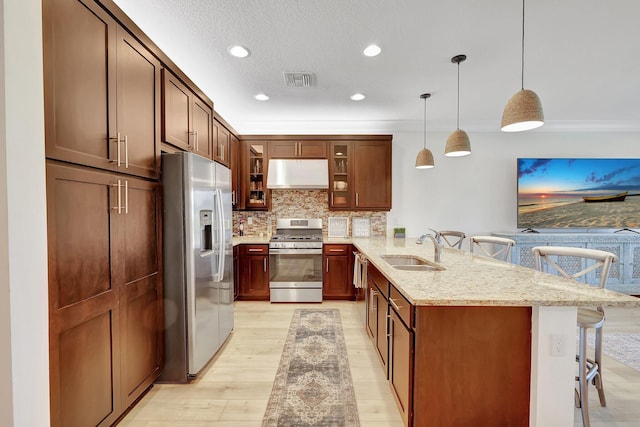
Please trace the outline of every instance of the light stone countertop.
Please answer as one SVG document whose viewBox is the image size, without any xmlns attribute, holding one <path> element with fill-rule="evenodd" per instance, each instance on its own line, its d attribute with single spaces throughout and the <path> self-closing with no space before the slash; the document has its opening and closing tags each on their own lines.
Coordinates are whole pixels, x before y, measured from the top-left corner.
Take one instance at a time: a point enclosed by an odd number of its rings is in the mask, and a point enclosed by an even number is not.
<svg viewBox="0 0 640 427">
<path fill-rule="evenodd" d="M 460 306 L 591 306 L 598 305 L 628 307 L 640 307 L 640 299 L 605 289 L 601 289 L 528 268 L 455 249 L 443 248 L 440 265 L 444 267 L 444 271 L 406 271 L 395 269 L 379 256 L 384 255 L 414 255 L 432 262 L 434 253 L 432 241 L 427 241 L 422 245 L 415 245 L 416 238 L 399 239 L 387 238 L 353 238 L 352 243 L 413 305 Z"/>
<path fill-rule="evenodd" d="M 244 244 L 268 244 L 270 239 L 266 234 L 262 236 L 257 235 L 243 236 L 233 236 L 232 238 L 233 246 Z"/>
</svg>

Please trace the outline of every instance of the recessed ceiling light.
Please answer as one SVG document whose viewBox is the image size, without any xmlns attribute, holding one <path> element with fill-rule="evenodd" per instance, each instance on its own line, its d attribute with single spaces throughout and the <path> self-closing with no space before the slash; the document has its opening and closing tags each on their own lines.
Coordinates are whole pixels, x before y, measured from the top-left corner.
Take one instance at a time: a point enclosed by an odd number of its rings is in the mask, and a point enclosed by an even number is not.
<svg viewBox="0 0 640 427">
<path fill-rule="evenodd" d="M 374 57 L 380 54 L 381 53 L 381 49 L 378 45 L 374 44 L 371 44 L 364 49 L 363 52 L 364 55 L 370 57 Z"/>
<path fill-rule="evenodd" d="M 269 100 L 269 96 L 263 93 L 256 94 L 254 98 L 259 101 L 265 101 Z"/>
<path fill-rule="evenodd" d="M 229 54 L 230 54 L 235 57 L 242 58 L 248 57 L 250 53 L 248 49 L 242 46 L 238 45 L 233 45 L 235 46 L 230 46 L 228 49 Z"/>
<path fill-rule="evenodd" d="M 354 101 L 360 101 L 365 99 L 366 97 L 364 94 L 360 93 L 356 93 L 351 96 L 350 99 Z"/>
</svg>

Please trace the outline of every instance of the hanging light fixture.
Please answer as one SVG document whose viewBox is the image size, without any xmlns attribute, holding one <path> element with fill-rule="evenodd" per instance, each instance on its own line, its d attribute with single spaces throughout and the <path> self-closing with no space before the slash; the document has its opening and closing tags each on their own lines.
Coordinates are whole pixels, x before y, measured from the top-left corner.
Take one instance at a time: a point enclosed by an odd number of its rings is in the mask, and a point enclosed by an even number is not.
<svg viewBox="0 0 640 427">
<path fill-rule="evenodd" d="M 424 145 L 422 150 L 420 150 L 416 158 L 415 167 L 418 169 L 425 169 L 434 167 L 434 160 L 432 152 L 426 148 L 426 134 L 427 112 L 426 106 L 427 100 L 431 95 L 430 93 L 426 93 L 419 96 L 424 100 L 424 132 L 423 130 Z"/>
<path fill-rule="evenodd" d="M 515 132 L 533 129 L 544 125 L 544 119 L 542 107 L 540 100 L 536 93 L 530 90 L 524 90 L 524 55 L 525 13 L 525 0 L 522 0 L 522 34 L 521 57 L 521 90 L 510 98 L 504 110 L 501 125 L 501 130 L 507 132 Z"/>
<path fill-rule="evenodd" d="M 458 86 L 457 90 L 458 94 L 457 103 L 457 128 L 447 139 L 445 150 L 445 156 L 452 157 L 459 157 L 468 155 L 471 153 L 470 142 L 468 135 L 465 131 L 460 129 L 459 125 L 460 83 L 460 62 L 466 61 L 466 55 L 461 54 L 452 57 L 451 62 L 457 64 L 458 68 Z"/>
</svg>

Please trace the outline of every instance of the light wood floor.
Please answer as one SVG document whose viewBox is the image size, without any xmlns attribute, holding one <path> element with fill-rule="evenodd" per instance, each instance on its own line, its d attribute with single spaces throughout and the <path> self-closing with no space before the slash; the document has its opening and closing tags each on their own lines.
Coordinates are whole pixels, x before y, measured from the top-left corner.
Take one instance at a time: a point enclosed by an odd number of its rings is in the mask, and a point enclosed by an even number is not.
<svg viewBox="0 0 640 427">
<path fill-rule="evenodd" d="M 302 306 L 314 307 L 319 305 L 297 304 L 272 304 L 265 302 L 237 302 L 235 313 L 235 329 L 228 341 L 204 370 L 199 379 L 190 385 L 177 385 L 157 384 L 131 411 L 119 425 L 128 427 L 195 426 L 253 427 L 260 426 L 270 393 L 293 312 L 295 308 Z M 364 303 L 346 302 L 323 302 L 322 307 L 340 308 L 352 378 L 362 427 L 401 427 L 402 423 L 394 401 L 371 343 L 364 330 Z M 604 377 L 608 405 L 605 409 L 599 406 L 596 393 L 593 387 L 590 394 L 592 427 L 610 426 L 623 427 L 640 426 L 640 373 L 610 358 L 605 356 Z M 608 309 L 605 333 L 640 333 L 640 309 Z M 575 409 L 575 426 L 581 426 L 580 411 Z"/>
</svg>

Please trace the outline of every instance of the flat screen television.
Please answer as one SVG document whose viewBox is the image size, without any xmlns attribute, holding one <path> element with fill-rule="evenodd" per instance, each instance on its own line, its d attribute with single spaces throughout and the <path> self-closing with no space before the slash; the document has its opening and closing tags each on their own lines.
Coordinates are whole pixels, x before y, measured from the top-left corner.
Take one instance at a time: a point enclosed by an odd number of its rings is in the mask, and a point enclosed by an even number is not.
<svg viewBox="0 0 640 427">
<path fill-rule="evenodd" d="M 518 201 L 517 224 L 518 228 L 535 229 L 586 228 L 635 229 L 640 228 L 640 159 L 628 158 L 517 158 L 518 176 L 517 184 L 518 192 Z"/>
</svg>

